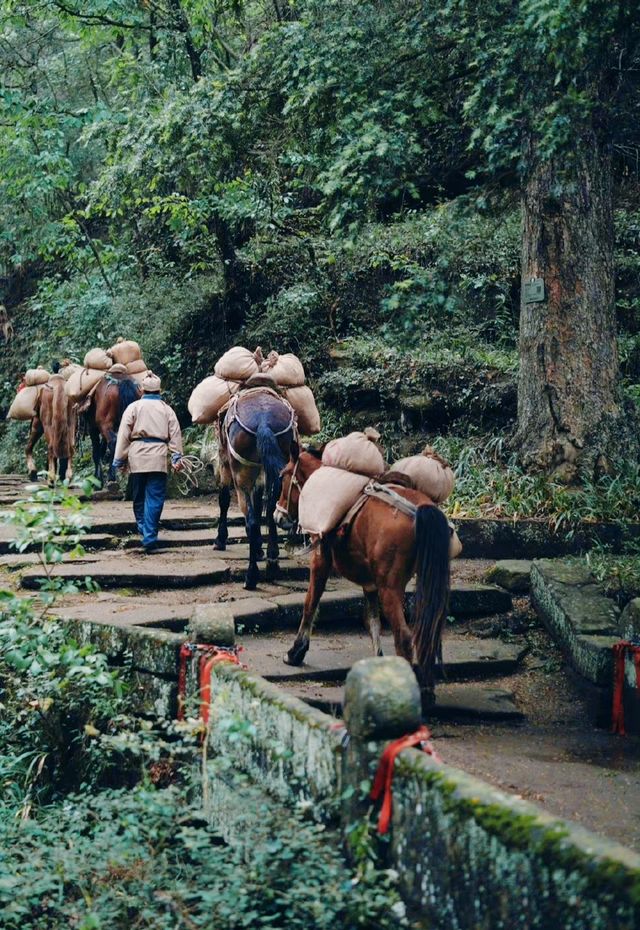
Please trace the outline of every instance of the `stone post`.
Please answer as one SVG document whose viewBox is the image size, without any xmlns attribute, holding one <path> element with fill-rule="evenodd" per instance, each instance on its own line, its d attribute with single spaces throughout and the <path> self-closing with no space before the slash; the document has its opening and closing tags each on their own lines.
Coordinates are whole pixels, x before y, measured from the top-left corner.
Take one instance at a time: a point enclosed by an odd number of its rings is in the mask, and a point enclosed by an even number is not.
<svg viewBox="0 0 640 930">
<path fill-rule="evenodd" d="M 348 828 L 365 817 L 371 805 L 367 788 L 372 783 L 380 756 L 387 742 L 414 732 L 422 723 L 420 690 L 414 673 L 409 663 L 401 657 L 363 659 L 355 663 L 346 679 L 344 702 L 344 719 L 349 738 L 343 758 L 343 790 L 342 817 L 349 847 L 358 840 Z"/>
<path fill-rule="evenodd" d="M 229 605 L 223 604 L 201 604 L 194 608 L 188 627 L 190 637 L 194 642 L 229 648 L 235 646 L 235 623 L 233 613 Z"/>
</svg>

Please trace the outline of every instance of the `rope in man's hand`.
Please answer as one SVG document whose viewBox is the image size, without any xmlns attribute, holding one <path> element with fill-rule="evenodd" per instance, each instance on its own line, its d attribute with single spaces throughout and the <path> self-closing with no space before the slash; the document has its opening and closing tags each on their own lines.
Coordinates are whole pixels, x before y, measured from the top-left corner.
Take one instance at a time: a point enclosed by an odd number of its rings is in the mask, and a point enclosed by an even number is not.
<svg viewBox="0 0 640 930">
<path fill-rule="evenodd" d="M 177 484 L 177 489 L 183 496 L 187 496 L 191 490 L 198 488 L 198 474 L 205 469 L 205 465 L 197 455 L 183 455 L 180 460 L 182 467 L 178 473 Z"/>
</svg>

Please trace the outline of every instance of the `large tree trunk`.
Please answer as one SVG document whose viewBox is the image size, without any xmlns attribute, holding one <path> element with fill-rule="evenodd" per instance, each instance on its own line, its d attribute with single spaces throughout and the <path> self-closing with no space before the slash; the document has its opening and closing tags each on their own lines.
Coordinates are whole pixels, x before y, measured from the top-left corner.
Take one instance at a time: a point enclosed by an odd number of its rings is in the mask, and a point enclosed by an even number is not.
<svg viewBox="0 0 640 930">
<path fill-rule="evenodd" d="M 612 434 L 617 417 L 616 388 L 618 370 L 614 294 L 612 182 L 610 160 L 599 148 L 594 135 L 581 139 L 581 146 L 571 167 L 540 161 L 530 173 L 523 196 L 522 288 L 520 326 L 520 360 L 517 444 L 526 462 L 555 472 L 558 477 L 571 482 L 581 468 L 603 467 L 611 448 Z M 544 279 L 545 301 L 526 303 L 524 284 L 532 278 Z"/>
</svg>

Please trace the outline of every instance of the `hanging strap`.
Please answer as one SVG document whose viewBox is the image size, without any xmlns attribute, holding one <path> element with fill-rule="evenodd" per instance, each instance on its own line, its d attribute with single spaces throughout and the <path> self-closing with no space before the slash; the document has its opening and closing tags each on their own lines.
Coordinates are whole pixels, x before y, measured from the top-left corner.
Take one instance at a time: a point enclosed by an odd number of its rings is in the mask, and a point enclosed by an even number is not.
<svg viewBox="0 0 640 930">
<path fill-rule="evenodd" d="M 395 760 L 399 753 L 408 748 L 416 747 L 429 754 L 437 761 L 441 761 L 430 742 L 431 734 L 428 728 L 423 725 L 415 732 L 389 743 L 383 752 L 379 762 L 370 796 L 373 801 L 377 801 L 382 794 L 383 798 L 378 820 L 378 832 L 381 836 L 387 833 L 390 825 L 392 812 L 392 785 L 394 773 Z"/>
</svg>

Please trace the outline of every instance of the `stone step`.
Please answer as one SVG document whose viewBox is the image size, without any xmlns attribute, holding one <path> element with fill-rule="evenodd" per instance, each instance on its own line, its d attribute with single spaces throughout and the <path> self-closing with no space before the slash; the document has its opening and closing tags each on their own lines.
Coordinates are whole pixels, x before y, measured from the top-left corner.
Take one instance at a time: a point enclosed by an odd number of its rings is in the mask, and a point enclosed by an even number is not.
<svg viewBox="0 0 640 930">
<path fill-rule="evenodd" d="M 180 553 L 160 553 L 149 556 L 116 552 L 107 556 L 89 557 L 65 562 L 56 566 L 53 573 L 55 577 L 81 584 L 89 577 L 102 588 L 120 588 L 124 587 L 141 588 L 187 588 L 195 586 L 220 584 L 229 580 L 231 574 L 228 564 L 212 557 L 208 554 L 194 555 L 189 551 L 187 559 Z M 21 575 L 21 587 L 28 589 L 38 589 L 46 574 L 38 567 L 30 567 Z"/>
<path fill-rule="evenodd" d="M 436 702 L 426 716 L 426 722 L 436 721 L 459 722 L 500 722 L 519 723 L 524 720 L 524 715 L 517 707 L 514 696 L 511 692 L 499 688 L 468 684 L 441 684 L 436 687 Z M 310 705 L 335 716 L 342 716 L 343 687 L 330 682 L 324 683 L 306 681 L 287 686 L 287 691 Z"/>
<path fill-rule="evenodd" d="M 272 635 L 268 636 L 240 635 L 238 639 L 243 648 L 243 660 L 250 668 L 269 680 L 276 682 L 315 681 L 343 681 L 354 662 L 372 656 L 371 638 L 365 633 L 339 633 L 314 635 L 304 664 L 298 668 L 285 665 L 283 658 L 292 643 L 291 635 Z M 463 637 L 457 639 L 445 638 L 443 645 L 444 677 L 448 681 L 475 678 L 493 678 L 514 673 L 526 651 L 522 645 L 506 644 L 498 640 L 480 640 Z M 392 636 L 388 634 L 381 637 L 384 655 L 395 655 Z"/>
</svg>

